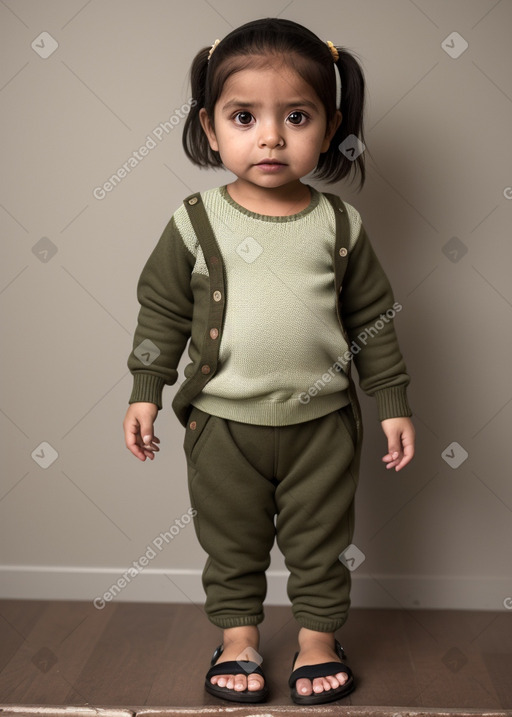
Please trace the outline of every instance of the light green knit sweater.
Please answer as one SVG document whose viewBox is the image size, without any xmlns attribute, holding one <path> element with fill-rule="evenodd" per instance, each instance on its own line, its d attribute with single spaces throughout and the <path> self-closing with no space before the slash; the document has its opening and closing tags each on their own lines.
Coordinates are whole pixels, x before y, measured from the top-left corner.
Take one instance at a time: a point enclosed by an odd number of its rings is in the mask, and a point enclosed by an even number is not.
<svg viewBox="0 0 512 717">
<path fill-rule="evenodd" d="M 348 378 L 344 371 L 331 369 L 348 348 L 337 320 L 333 261 L 335 226 L 333 210 L 327 199 L 312 186 L 310 205 L 298 214 L 279 217 L 256 214 L 237 204 L 223 186 L 202 193 L 203 201 L 216 237 L 225 267 L 228 293 L 224 326 L 219 352 L 219 369 L 192 403 L 202 410 L 224 418 L 255 424 L 281 426 L 316 418 L 348 404 Z M 197 256 L 194 272 L 207 274 L 206 265 L 184 206 L 173 215 L 186 247 Z M 360 216 L 354 208 L 345 203 L 350 219 L 350 250 L 357 239 L 361 224 Z"/>
</svg>

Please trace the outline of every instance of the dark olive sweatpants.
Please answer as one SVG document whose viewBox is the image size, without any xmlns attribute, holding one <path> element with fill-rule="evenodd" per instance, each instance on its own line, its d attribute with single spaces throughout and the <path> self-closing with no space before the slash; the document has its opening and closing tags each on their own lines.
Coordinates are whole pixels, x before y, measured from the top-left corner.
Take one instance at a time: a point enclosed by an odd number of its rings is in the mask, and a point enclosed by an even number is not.
<svg viewBox="0 0 512 717">
<path fill-rule="evenodd" d="M 198 541 L 208 555 L 202 577 L 206 597 L 205 610 L 210 622 L 222 628 L 259 624 L 264 618 L 263 602 L 267 591 L 266 574 L 275 535 L 289 572 L 287 590 L 294 616 L 301 627 L 324 632 L 334 632 L 346 622 L 350 600 L 350 572 L 340 560 L 340 555 L 351 542 L 354 529 L 354 498 L 358 480 L 360 444 L 356 444 L 356 423 L 349 405 L 320 418 L 297 424 L 280 427 L 261 426 L 233 421 L 210 415 L 193 406 L 187 425 L 184 445 L 188 468 L 188 485 Z"/>
</svg>

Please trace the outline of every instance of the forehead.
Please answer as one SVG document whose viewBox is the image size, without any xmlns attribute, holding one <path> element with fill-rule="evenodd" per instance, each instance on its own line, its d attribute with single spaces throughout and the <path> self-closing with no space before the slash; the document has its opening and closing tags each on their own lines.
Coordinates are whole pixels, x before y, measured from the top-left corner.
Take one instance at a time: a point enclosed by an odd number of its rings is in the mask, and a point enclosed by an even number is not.
<svg viewBox="0 0 512 717">
<path fill-rule="evenodd" d="M 226 101 L 231 96 L 236 95 L 250 100 L 255 95 L 271 98 L 292 96 L 298 99 L 302 98 L 321 106 L 321 100 L 313 89 L 293 67 L 293 57 L 287 59 L 280 56 L 269 55 L 271 56 L 253 56 L 249 58 L 235 58 L 230 67 L 225 69 L 230 73 L 223 85 L 219 101 Z"/>
</svg>

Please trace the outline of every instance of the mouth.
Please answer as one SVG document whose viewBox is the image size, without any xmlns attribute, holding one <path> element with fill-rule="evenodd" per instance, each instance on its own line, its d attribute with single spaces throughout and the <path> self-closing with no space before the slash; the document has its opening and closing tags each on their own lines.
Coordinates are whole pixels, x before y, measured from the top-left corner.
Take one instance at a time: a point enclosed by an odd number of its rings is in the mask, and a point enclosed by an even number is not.
<svg viewBox="0 0 512 717">
<path fill-rule="evenodd" d="M 286 166 L 284 163 L 274 159 L 265 159 L 254 165 L 261 168 L 266 169 L 277 170 L 278 168 Z"/>
<path fill-rule="evenodd" d="M 258 166 L 263 164 L 266 165 L 275 164 L 279 165 L 283 165 L 283 163 L 275 159 L 265 158 L 258 163 L 257 162 Z"/>
</svg>

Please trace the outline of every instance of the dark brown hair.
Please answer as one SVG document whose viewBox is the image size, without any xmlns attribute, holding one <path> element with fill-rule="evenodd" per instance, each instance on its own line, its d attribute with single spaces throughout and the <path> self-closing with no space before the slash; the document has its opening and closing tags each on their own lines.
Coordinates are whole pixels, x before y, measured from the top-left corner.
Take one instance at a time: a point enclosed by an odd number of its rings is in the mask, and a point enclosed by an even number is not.
<svg viewBox="0 0 512 717">
<path fill-rule="evenodd" d="M 219 153 L 212 150 L 200 123 L 199 112 L 204 107 L 213 125 L 215 104 L 220 96 L 225 82 L 234 73 L 252 66 L 257 58 L 259 63 L 264 56 L 279 56 L 293 68 L 315 91 L 325 107 L 327 126 L 334 120 L 336 109 L 335 71 L 332 66 L 333 57 L 326 43 L 305 27 L 290 20 L 274 18 L 264 18 L 247 23 L 229 33 L 219 43 L 208 62 L 209 47 L 201 49 L 194 58 L 190 73 L 192 99 L 196 100 L 185 121 L 182 140 L 185 153 L 193 163 L 201 167 L 223 167 Z M 365 180 L 364 151 L 353 161 L 345 156 L 339 149 L 339 144 L 350 135 L 355 135 L 364 144 L 363 121 L 365 94 L 365 83 L 362 68 L 353 55 L 337 46 L 339 57 L 336 63 L 341 77 L 342 89 L 341 107 L 342 121 L 331 142 L 329 149 L 321 154 L 313 176 L 331 183 L 343 179 L 353 171 L 355 175 L 360 174 L 359 190 L 363 185 Z"/>
</svg>

